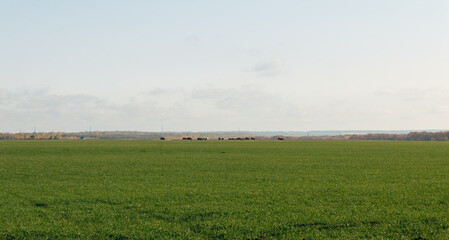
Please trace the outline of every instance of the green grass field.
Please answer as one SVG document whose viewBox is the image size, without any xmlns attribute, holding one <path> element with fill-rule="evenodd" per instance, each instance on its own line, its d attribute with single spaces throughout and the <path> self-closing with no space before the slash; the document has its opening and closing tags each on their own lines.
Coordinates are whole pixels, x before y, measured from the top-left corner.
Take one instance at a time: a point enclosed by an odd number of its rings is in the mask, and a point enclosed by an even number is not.
<svg viewBox="0 0 449 240">
<path fill-rule="evenodd" d="M 449 239 L 449 142 L 336 142 L 188 141 L 0 141 L 0 239 L 223 239 L 316 239 L 339 238 Z"/>
</svg>

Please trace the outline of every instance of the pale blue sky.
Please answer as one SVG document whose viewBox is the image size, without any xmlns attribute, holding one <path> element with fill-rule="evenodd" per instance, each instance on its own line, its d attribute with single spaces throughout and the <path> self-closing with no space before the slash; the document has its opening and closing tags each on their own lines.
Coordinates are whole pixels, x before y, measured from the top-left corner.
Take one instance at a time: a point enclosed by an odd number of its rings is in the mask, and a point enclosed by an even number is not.
<svg viewBox="0 0 449 240">
<path fill-rule="evenodd" d="M 89 128 L 101 130 L 136 130 L 159 131 L 161 126 L 170 131 L 251 130 L 398 129 L 448 129 L 449 123 L 449 1 L 193 1 L 0 1 L 0 131 L 31 131 L 34 125 L 41 131 L 81 131 Z"/>
</svg>

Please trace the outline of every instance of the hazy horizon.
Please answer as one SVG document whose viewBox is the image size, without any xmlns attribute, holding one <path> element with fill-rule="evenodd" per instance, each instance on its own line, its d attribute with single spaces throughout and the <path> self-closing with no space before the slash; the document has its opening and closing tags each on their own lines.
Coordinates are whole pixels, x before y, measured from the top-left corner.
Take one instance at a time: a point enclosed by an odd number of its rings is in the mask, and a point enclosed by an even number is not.
<svg viewBox="0 0 449 240">
<path fill-rule="evenodd" d="M 197 132 L 218 131 L 290 131 L 407 130 L 448 129 L 449 113 L 449 2 L 441 0 L 431 1 L 294 1 L 172 1 L 166 2 L 144 1 L 72 1 L 2 1 L 0 5 L 0 132 L 11 132 L 56 131 L 75 132 L 92 130 L 147 131 Z"/>
<path fill-rule="evenodd" d="M 210 131 L 143 131 L 135 130 L 137 131 L 119 130 L 95 130 L 73 131 L 74 132 L 66 131 L 29 131 L 7 132 L 0 132 L 1 133 L 19 134 L 50 133 L 54 132 L 71 134 L 74 133 L 88 133 L 111 132 L 128 132 L 159 134 L 177 134 L 190 133 L 194 134 L 203 133 L 225 133 L 223 134 L 236 133 L 243 134 L 248 133 L 255 134 L 261 136 L 283 135 L 290 136 L 329 136 L 334 135 L 357 134 L 382 133 L 389 134 L 407 134 L 411 132 L 448 132 L 449 129 L 414 129 L 392 130 L 351 130 L 348 129 L 344 130 L 321 130 L 299 131 L 278 131 L 274 130 L 266 131 L 248 131 L 244 130 L 242 131 L 238 130 L 232 131 L 222 131 L 218 130 Z"/>
</svg>

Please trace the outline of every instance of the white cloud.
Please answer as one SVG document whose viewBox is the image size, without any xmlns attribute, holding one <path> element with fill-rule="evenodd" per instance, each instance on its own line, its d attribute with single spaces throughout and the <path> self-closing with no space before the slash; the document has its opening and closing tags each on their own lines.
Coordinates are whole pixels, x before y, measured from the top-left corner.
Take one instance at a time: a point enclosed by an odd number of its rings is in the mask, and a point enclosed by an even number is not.
<svg viewBox="0 0 449 240">
<path fill-rule="evenodd" d="M 199 44 L 200 42 L 200 41 L 199 37 L 195 34 L 191 34 L 187 36 L 185 40 L 185 42 L 189 45 L 194 45 L 194 46 Z"/>
<path fill-rule="evenodd" d="M 181 89 L 163 88 L 157 88 L 142 92 L 143 95 L 152 96 L 160 96 L 165 95 L 178 94 L 179 92 L 183 92 L 183 90 Z"/>
<path fill-rule="evenodd" d="M 445 101 L 449 100 L 449 95 L 447 94 L 446 87 L 440 86 L 442 87 L 434 86 L 430 86 L 426 87 L 411 87 L 389 88 L 381 88 L 375 91 L 375 95 L 382 96 L 388 96 L 404 102 L 419 102 L 428 103 L 434 101 Z"/>
<path fill-rule="evenodd" d="M 30 129 L 31 126 L 38 125 L 41 130 L 67 130 L 72 131 L 84 129 L 95 122 L 102 121 L 107 125 L 111 121 L 108 119 L 113 119 L 121 114 L 115 106 L 106 102 L 103 100 L 92 96 L 80 94 L 72 95 L 61 95 L 51 94 L 46 91 L 30 91 L 8 92 L 10 96 L 10 101 L 0 104 L 0 120 L 7 125 L 3 126 L 14 131 Z"/>
<path fill-rule="evenodd" d="M 394 89 L 388 88 L 381 88 L 377 90 L 376 93 L 376 94 L 381 95 L 393 95 L 397 94 L 398 91 Z"/>
<path fill-rule="evenodd" d="M 0 131 L 32 131 L 34 124 L 39 130 L 50 131 L 83 131 L 91 127 L 95 130 L 132 130 L 159 131 L 162 124 L 167 131 L 204 131 L 227 130 L 284 130 L 343 129 L 398 129 L 441 128 L 445 126 L 448 116 L 448 108 L 445 104 L 449 99 L 442 91 L 421 90 L 399 91 L 377 91 L 374 95 L 355 98 L 340 96 L 327 101 L 316 102 L 316 98 L 296 98 L 267 90 L 253 85 L 246 85 L 241 87 L 229 88 L 206 87 L 190 89 L 184 88 L 161 88 L 144 91 L 117 104 L 109 100 L 85 94 L 55 94 L 45 90 L 31 90 L 16 91 L 0 90 Z M 382 92 L 394 95 L 381 95 Z M 418 98 L 412 99 L 415 94 Z"/>
<path fill-rule="evenodd" d="M 0 90 L 0 103 L 8 100 L 9 98 L 9 93 L 5 90 Z"/>
<path fill-rule="evenodd" d="M 273 59 L 269 61 L 261 62 L 257 63 L 250 69 L 254 72 L 265 76 L 272 76 L 279 75 L 282 71 L 283 68 L 285 64 L 283 60 L 278 58 L 277 59 Z"/>
<path fill-rule="evenodd" d="M 89 125 L 100 130 L 149 130 L 158 131 L 161 124 L 165 125 L 167 130 L 187 131 L 212 130 L 233 130 L 236 125 L 246 128 L 263 129 L 263 125 L 270 121 L 278 124 L 285 119 L 293 119 L 304 115 L 303 107 L 288 101 L 280 95 L 272 94 L 251 86 L 246 86 L 239 88 L 229 88 L 225 89 L 215 88 L 185 89 L 156 89 L 143 92 L 145 97 L 131 100 L 122 104 L 114 104 L 98 97 L 82 94 L 62 95 L 49 93 L 48 91 L 31 91 L 5 92 L 11 99 L 7 102 L 0 102 L 0 121 L 8 124 L 4 127 L 10 131 L 29 130 L 36 124 L 40 130 L 51 131 L 81 131 L 87 129 Z"/>
</svg>

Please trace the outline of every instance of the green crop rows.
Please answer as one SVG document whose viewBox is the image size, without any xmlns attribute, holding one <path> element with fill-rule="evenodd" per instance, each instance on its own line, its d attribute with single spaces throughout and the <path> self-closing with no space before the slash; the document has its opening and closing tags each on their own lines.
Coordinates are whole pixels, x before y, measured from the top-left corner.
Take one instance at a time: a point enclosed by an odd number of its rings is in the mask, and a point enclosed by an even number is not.
<svg viewBox="0 0 449 240">
<path fill-rule="evenodd" d="M 449 239 L 449 142 L 370 142 L 216 141 L 0 141 L 0 239 L 215 239 L 325 239 L 329 238 L 356 239 L 364 238 L 423 239 Z"/>
</svg>

